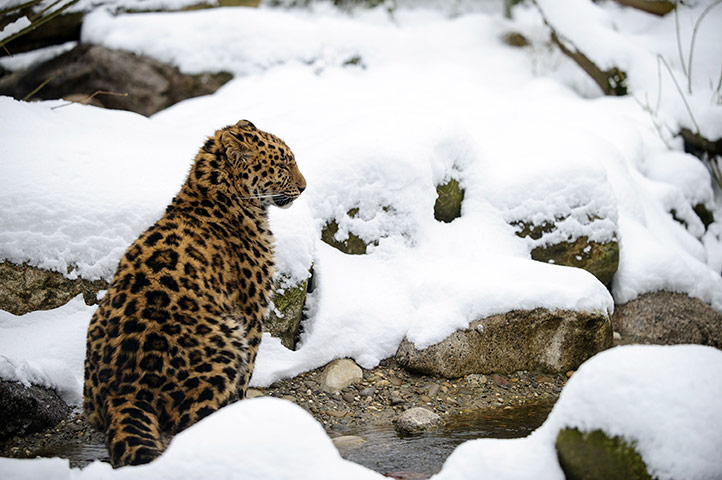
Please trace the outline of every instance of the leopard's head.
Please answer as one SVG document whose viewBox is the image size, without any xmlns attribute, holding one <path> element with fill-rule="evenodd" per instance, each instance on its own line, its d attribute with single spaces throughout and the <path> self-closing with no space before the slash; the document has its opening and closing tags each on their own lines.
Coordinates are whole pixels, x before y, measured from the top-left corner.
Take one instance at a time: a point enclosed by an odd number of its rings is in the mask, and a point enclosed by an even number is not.
<svg viewBox="0 0 722 480">
<path fill-rule="evenodd" d="M 220 135 L 221 147 L 232 167 L 237 189 L 249 199 L 258 199 L 261 205 L 266 206 L 272 204 L 282 208 L 288 207 L 306 189 L 306 182 L 297 165 L 292 151 L 281 139 L 269 133 L 259 130 L 248 120 L 241 120 L 236 124 L 222 129 Z"/>
</svg>

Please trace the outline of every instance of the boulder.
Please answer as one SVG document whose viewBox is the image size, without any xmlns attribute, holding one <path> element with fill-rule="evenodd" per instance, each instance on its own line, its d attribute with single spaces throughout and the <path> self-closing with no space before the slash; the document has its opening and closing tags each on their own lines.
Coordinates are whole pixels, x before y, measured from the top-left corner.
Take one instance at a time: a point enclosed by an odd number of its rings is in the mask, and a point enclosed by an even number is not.
<svg viewBox="0 0 722 480">
<path fill-rule="evenodd" d="M 96 304 L 98 292 L 108 288 L 108 284 L 102 280 L 91 281 L 80 278 L 72 280 L 65 277 L 60 273 L 24 265 L 18 265 L 8 262 L 1 262 L 0 267 L 0 308 L 15 315 L 22 315 L 35 310 L 45 310 L 60 307 L 79 294 L 83 294 L 86 304 L 91 305 Z"/>
<path fill-rule="evenodd" d="M 289 349 L 294 350 L 299 331 L 300 324 L 303 317 L 303 309 L 305 304 L 310 278 L 310 277 L 299 284 L 285 287 L 282 279 L 276 282 L 273 288 L 273 307 L 270 311 L 268 316 L 264 321 L 264 330 L 268 332 L 273 336 L 279 338 L 284 346 Z"/>
<path fill-rule="evenodd" d="M 573 428 L 561 429 L 557 437 L 556 447 L 560 464 L 567 480 L 576 480 L 636 479 L 652 479 L 642 458 L 632 445 L 620 437 L 610 437 L 600 430 L 595 430 L 591 432 L 582 432 Z"/>
<path fill-rule="evenodd" d="M 434 216 L 436 220 L 443 222 L 448 223 L 461 216 L 461 206 L 464 196 L 464 191 L 460 186 L 459 182 L 452 177 L 449 181 L 436 187 L 437 194 L 437 198 L 434 205 Z"/>
<path fill-rule="evenodd" d="M 233 77 L 227 73 L 192 75 L 184 75 L 175 67 L 164 64 L 154 59 L 123 51 L 112 50 L 98 45 L 80 44 L 75 48 L 48 61 L 0 78 L 0 94 L 23 99 L 43 83 L 47 81 L 31 98 L 48 99 L 68 98 L 77 101 L 91 102 L 95 105 L 113 109 L 128 110 L 148 116 L 185 99 L 212 93 Z"/>
<path fill-rule="evenodd" d="M 27 387 L 20 383 L 0 380 L 0 427 L 0 440 L 16 435 L 21 436 L 36 432 L 54 426 L 69 415 L 71 410 L 65 402 L 52 390 L 34 385 Z"/>
<path fill-rule="evenodd" d="M 612 326 L 607 314 L 562 310 L 550 311 L 546 309 L 536 309 L 529 311 L 514 311 L 473 321 L 466 330 L 457 331 L 438 344 L 419 350 L 408 339 L 404 339 L 396 354 L 396 360 L 407 369 L 433 375 L 439 375 L 448 378 L 459 378 L 470 374 L 509 373 L 521 370 L 542 370 L 550 372 L 565 372 L 576 369 L 583 362 L 595 354 L 612 346 Z"/>
<path fill-rule="evenodd" d="M 421 407 L 414 407 L 403 412 L 395 421 L 395 427 L 398 432 L 408 434 L 417 433 L 438 426 L 441 422 L 441 417 L 437 414 L 428 409 Z"/>
<path fill-rule="evenodd" d="M 338 392 L 350 385 L 360 382 L 363 377 L 363 373 L 360 367 L 353 361 L 349 359 L 337 359 L 328 364 L 323 371 L 319 380 L 323 390 L 330 393 Z"/>
<path fill-rule="evenodd" d="M 722 348 L 722 314 L 703 301 L 681 293 L 659 291 L 640 295 L 636 299 L 616 307 L 612 318 L 615 330 L 627 339 L 643 343 L 666 344 L 699 344 Z"/>
<path fill-rule="evenodd" d="M 580 268 L 592 273 L 603 284 L 609 286 L 619 266 L 619 245 L 615 235 L 610 241 L 601 243 L 589 240 L 588 236 L 581 236 L 573 240 L 555 243 L 547 245 L 541 244 L 531 249 L 531 257 L 535 260 L 558 265 Z M 547 234 L 553 233 L 556 228 L 553 222 L 546 222 L 539 226 L 526 222 L 513 222 L 517 230 L 517 235 L 522 238 L 528 237 L 534 241 L 540 240 Z"/>
<path fill-rule="evenodd" d="M 321 235 L 321 240 L 342 252 L 348 254 L 362 255 L 366 253 L 367 243 L 355 234 L 349 232 L 345 239 L 337 239 L 337 235 L 339 226 L 336 220 L 332 220 L 323 227 Z M 355 208 L 347 213 L 348 217 L 355 218 L 358 214 L 359 209 Z"/>
</svg>

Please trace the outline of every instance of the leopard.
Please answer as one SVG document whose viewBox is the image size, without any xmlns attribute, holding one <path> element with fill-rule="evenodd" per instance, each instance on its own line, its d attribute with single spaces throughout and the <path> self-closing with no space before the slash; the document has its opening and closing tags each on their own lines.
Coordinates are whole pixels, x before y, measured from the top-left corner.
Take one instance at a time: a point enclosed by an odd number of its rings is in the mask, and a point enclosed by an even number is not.
<svg viewBox="0 0 722 480">
<path fill-rule="evenodd" d="M 258 352 L 271 295 L 274 267 L 273 236 L 269 227 L 269 207 L 288 208 L 306 188 L 306 181 L 297 166 L 293 152 L 280 138 L 259 129 L 247 119 L 218 130 L 204 142 L 192 163 L 187 178 L 160 218 L 134 241 L 121 257 L 108 288 L 89 322 L 84 369 L 83 410 L 89 424 L 104 434 L 112 467 L 147 464 L 163 454 L 173 436 L 223 407 L 245 397 Z"/>
</svg>

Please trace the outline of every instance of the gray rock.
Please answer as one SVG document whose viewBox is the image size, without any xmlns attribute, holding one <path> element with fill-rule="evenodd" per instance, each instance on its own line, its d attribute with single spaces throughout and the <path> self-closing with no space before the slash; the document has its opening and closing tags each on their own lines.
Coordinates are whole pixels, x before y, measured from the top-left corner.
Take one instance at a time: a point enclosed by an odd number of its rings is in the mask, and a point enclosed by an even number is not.
<svg viewBox="0 0 722 480">
<path fill-rule="evenodd" d="M 395 421 L 395 426 L 398 431 L 404 433 L 416 433 L 437 426 L 441 423 L 441 417 L 430 410 L 422 407 L 414 407 L 403 412 Z"/>
<path fill-rule="evenodd" d="M 0 94 L 22 99 L 42 83 L 49 80 L 32 98 L 47 99 L 71 98 L 75 101 L 92 98 L 92 104 L 107 108 L 133 111 L 148 116 L 184 99 L 212 93 L 233 77 L 227 73 L 198 75 L 194 76 L 182 74 L 177 67 L 169 66 L 151 58 L 127 52 L 108 49 L 97 45 L 80 44 L 72 50 L 41 64 L 33 66 L 26 70 L 13 73 L 0 79 Z M 113 92 L 99 94 L 95 92 Z"/>
<path fill-rule="evenodd" d="M 637 299 L 615 307 L 612 318 L 615 328 L 626 342 L 630 341 L 663 344 L 675 344 L 692 343 L 722 348 L 722 314 L 701 300 L 680 293 L 662 291 L 640 295 Z"/>
<path fill-rule="evenodd" d="M 399 364 L 410 370 L 457 379 L 470 374 L 510 373 L 521 370 L 542 370 L 550 372 L 564 372 L 575 369 L 582 363 L 595 354 L 612 346 L 612 327 L 609 318 L 605 314 L 559 310 L 536 309 L 531 311 L 514 311 L 473 321 L 467 330 L 457 331 L 441 342 L 419 351 L 405 338 L 395 356 Z"/>
<path fill-rule="evenodd" d="M 0 380 L 0 432 L 0 440 L 16 435 L 25 435 L 54 426 L 69 415 L 71 410 L 59 396 L 52 390 L 33 385 L 26 387 L 20 383 Z"/>
<path fill-rule="evenodd" d="M 25 265 L 18 265 L 8 262 L 1 262 L 0 267 L 0 309 L 7 311 L 15 315 L 20 315 L 37 310 L 45 310 L 60 307 L 79 294 L 83 294 L 85 302 L 90 305 L 97 303 L 97 295 L 99 291 L 107 289 L 109 285 L 103 280 L 90 281 L 80 278 L 73 280 L 65 278 L 62 274 Z"/>
<path fill-rule="evenodd" d="M 363 377 L 363 372 L 359 366 L 349 359 L 337 359 L 327 365 L 322 373 L 320 377 L 321 387 L 324 391 L 331 393 L 339 392 L 348 386 L 357 383 L 361 381 Z"/>
</svg>

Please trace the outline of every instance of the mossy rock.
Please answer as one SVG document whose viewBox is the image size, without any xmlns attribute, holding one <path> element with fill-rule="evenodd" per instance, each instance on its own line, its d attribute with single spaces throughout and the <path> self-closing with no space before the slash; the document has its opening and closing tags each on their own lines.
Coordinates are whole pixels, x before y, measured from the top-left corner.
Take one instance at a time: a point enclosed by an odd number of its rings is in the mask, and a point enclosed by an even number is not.
<svg viewBox="0 0 722 480">
<path fill-rule="evenodd" d="M 336 239 L 336 235 L 340 227 L 335 219 L 325 225 L 322 230 L 321 239 L 326 243 L 346 254 L 362 255 L 366 253 L 368 244 L 358 236 L 350 232 L 345 240 L 340 241 Z M 348 211 L 347 215 L 351 218 L 357 217 L 359 211 L 356 207 Z"/>
<path fill-rule="evenodd" d="M 282 281 L 277 281 L 273 288 L 274 294 L 272 299 L 274 308 L 270 311 L 268 316 L 264 322 L 264 329 L 273 336 L 279 338 L 284 346 L 289 349 L 294 350 L 299 331 L 300 325 L 303 318 L 303 309 L 305 305 L 310 278 L 295 286 L 283 288 L 281 285 Z"/>
<path fill-rule="evenodd" d="M 617 241 L 612 241 L 605 243 L 590 242 L 588 238 L 583 236 L 572 242 L 563 242 L 547 246 L 534 248 L 531 253 L 532 259 L 539 261 L 584 269 L 594 275 L 603 285 L 610 285 L 619 265 L 619 245 Z"/>
<path fill-rule="evenodd" d="M 91 281 L 80 278 L 71 280 L 65 277 L 60 273 L 46 270 L 26 265 L 18 265 L 8 262 L 1 262 L 0 267 L 0 308 L 15 315 L 22 315 L 37 310 L 46 310 L 60 307 L 79 294 L 83 295 L 86 304 L 92 305 L 98 303 L 97 296 L 98 292 L 108 288 L 107 282 L 100 280 Z"/>
<path fill-rule="evenodd" d="M 543 246 L 539 246 L 532 249 L 531 254 L 532 259 L 547 263 L 584 269 L 594 275 L 603 284 L 609 287 L 619 266 L 619 244 L 614 236 L 611 241 L 602 243 L 591 241 L 586 236 L 582 236 L 573 241 L 564 242 Z M 546 234 L 553 232 L 556 227 L 552 222 L 545 222 L 540 225 L 534 225 L 524 222 L 515 222 L 511 223 L 517 228 L 517 235 L 522 238 L 529 237 L 535 240 L 539 240 Z"/>
<path fill-rule="evenodd" d="M 600 430 L 585 433 L 573 428 L 561 429 L 557 437 L 556 448 L 560 464 L 568 480 L 652 479 L 642 458 L 632 445 L 620 437 L 610 437 Z"/>
<path fill-rule="evenodd" d="M 443 222 L 448 223 L 461 216 L 461 207 L 464 197 L 464 191 L 456 179 L 451 178 L 447 183 L 436 186 L 437 198 L 434 207 L 434 216 L 436 220 Z"/>
</svg>

